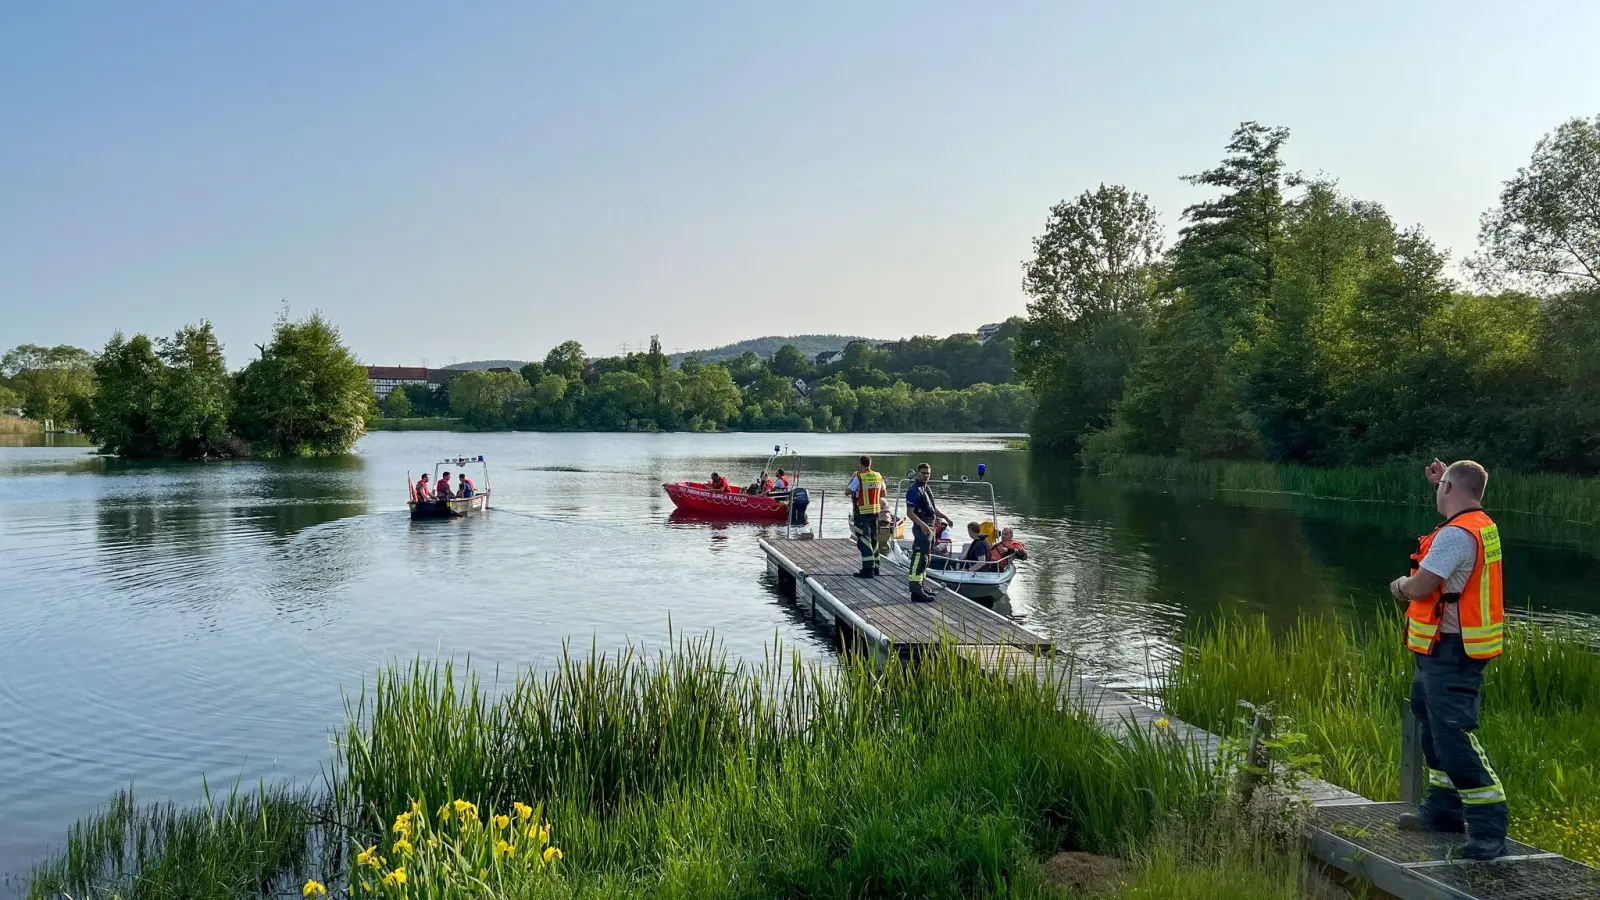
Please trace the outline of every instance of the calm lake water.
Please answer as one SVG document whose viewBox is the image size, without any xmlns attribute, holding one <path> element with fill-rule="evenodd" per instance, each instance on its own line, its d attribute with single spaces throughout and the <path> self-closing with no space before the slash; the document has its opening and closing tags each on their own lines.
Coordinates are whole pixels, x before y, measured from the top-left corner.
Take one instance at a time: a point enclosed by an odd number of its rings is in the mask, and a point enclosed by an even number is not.
<svg viewBox="0 0 1600 900">
<path fill-rule="evenodd" d="M 660 483 L 716 471 L 750 480 L 776 441 L 804 453 L 806 483 L 828 489 L 824 534 L 845 534 L 840 491 L 858 451 L 873 452 L 890 478 L 924 459 L 956 478 L 986 462 L 1002 513 L 1034 553 L 1012 589 L 1013 613 L 1114 681 L 1137 685 L 1166 660 L 1188 622 L 1223 612 L 1259 613 L 1286 623 L 1303 609 L 1331 606 L 1364 617 L 1387 604 L 1384 588 L 1431 519 L 1425 510 L 1258 495 L 1219 495 L 1118 482 L 1006 449 L 1003 438 L 965 436 L 381 434 L 364 439 L 357 457 L 339 461 L 131 464 L 96 457 L 83 446 L 0 446 L 0 795 L 0 873 L 21 871 L 60 841 L 68 825 L 129 783 L 146 798 L 197 798 L 203 776 L 224 789 L 237 778 L 318 778 L 345 701 L 386 660 L 465 656 L 486 673 L 549 665 L 566 641 L 610 651 L 630 641 L 661 645 L 673 633 L 717 632 L 731 653 L 758 656 L 776 641 L 816 659 L 832 659 L 832 635 L 777 600 L 755 542 L 772 528 L 676 521 Z M 1508 600 L 1536 615 L 1588 626 L 1600 618 L 1600 545 L 1588 529 L 1558 531 L 1507 520 Z M 445 456 L 481 453 L 490 460 L 496 510 L 480 520 L 411 524 L 405 511 L 405 478 Z M 949 486 L 939 493 L 943 505 L 976 514 Z"/>
</svg>

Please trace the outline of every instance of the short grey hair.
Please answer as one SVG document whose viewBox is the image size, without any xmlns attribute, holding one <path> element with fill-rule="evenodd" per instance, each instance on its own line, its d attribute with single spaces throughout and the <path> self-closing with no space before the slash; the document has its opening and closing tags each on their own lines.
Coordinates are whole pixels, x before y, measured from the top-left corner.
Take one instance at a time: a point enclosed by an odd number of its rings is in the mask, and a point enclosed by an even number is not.
<svg viewBox="0 0 1600 900">
<path fill-rule="evenodd" d="M 1473 460 L 1460 460 L 1449 465 L 1442 479 L 1460 488 L 1479 501 L 1483 500 L 1488 480 L 1488 473 L 1484 466 Z"/>
</svg>

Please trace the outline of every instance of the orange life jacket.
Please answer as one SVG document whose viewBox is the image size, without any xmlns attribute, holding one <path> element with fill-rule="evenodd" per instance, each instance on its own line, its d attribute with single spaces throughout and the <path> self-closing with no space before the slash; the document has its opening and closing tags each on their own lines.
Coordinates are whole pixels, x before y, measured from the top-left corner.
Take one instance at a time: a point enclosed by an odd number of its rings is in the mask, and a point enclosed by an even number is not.
<svg viewBox="0 0 1600 900">
<path fill-rule="evenodd" d="M 880 510 L 885 489 L 885 481 L 881 475 L 869 468 L 866 472 L 858 473 L 859 489 L 854 498 L 855 512 L 859 515 L 876 515 Z"/>
<path fill-rule="evenodd" d="M 1502 583 L 1502 551 L 1497 526 L 1481 509 L 1473 509 L 1451 517 L 1427 535 L 1420 538 L 1418 550 L 1411 557 L 1411 572 L 1416 573 L 1442 527 L 1455 526 L 1472 535 L 1477 547 L 1476 561 L 1461 593 L 1447 593 L 1443 584 L 1428 596 L 1410 601 L 1407 611 L 1407 648 L 1419 654 L 1431 654 L 1438 639 L 1445 603 L 1457 604 L 1463 644 L 1470 657 L 1488 660 L 1502 653 L 1504 622 Z"/>
</svg>

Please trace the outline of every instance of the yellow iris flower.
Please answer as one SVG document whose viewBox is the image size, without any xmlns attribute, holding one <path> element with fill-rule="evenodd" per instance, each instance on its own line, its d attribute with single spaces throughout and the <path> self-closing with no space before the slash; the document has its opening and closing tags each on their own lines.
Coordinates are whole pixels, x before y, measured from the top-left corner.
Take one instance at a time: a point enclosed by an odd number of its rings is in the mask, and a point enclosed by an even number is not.
<svg viewBox="0 0 1600 900">
<path fill-rule="evenodd" d="M 302 890 L 302 896 L 306 898 L 327 896 L 327 888 L 320 882 L 313 880 L 308 880 L 305 884 Z"/>
</svg>

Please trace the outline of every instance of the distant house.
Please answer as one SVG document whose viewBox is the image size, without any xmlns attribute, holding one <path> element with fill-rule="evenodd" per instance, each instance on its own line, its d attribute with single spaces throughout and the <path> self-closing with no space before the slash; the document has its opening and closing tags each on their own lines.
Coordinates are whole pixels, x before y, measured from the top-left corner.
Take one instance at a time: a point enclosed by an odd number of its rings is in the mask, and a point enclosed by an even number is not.
<svg viewBox="0 0 1600 900">
<path fill-rule="evenodd" d="M 843 350 L 819 353 L 815 360 L 816 364 L 820 366 L 827 366 L 841 361 L 844 357 Z"/>
<path fill-rule="evenodd" d="M 976 333 L 980 344 L 985 343 L 1003 328 L 1005 323 L 994 323 L 981 326 Z"/>
<path fill-rule="evenodd" d="M 493 367 L 485 370 L 490 373 L 498 373 L 509 374 L 515 372 L 510 366 L 500 366 L 498 367 Z"/>
<path fill-rule="evenodd" d="M 421 367 L 385 366 L 367 366 L 367 378 L 379 401 L 385 400 L 389 394 L 398 387 L 415 384 L 421 384 L 437 387 L 444 384 L 452 377 L 459 374 L 459 371 L 434 369 Z"/>
</svg>

